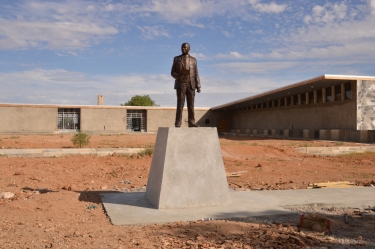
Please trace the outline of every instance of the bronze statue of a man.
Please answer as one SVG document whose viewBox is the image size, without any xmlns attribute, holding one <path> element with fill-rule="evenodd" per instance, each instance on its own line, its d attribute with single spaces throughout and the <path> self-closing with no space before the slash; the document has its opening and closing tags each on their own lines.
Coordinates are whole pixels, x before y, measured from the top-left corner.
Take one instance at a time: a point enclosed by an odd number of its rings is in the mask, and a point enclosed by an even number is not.
<svg viewBox="0 0 375 249">
<path fill-rule="evenodd" d="M 176 89 L 177 99 L 177 107 L 176 112 L 175 127 L 181 127 L 182 112 L 185 102 L 185 96 L 187 100 L 188 114 L 188 123 L 189 127 L 199 127 L 195 122 L 194 111 L 194 107 L 195 89 L 199 94 L 201 91 L 201 87 L 200 80 L 197 67 L 197 63 L 196 58 L 189 55 L 190 47 L 189 43 L 183 43 L 181 47 L 182 54 L 178 56 L 174 57 L 174 59 L 171 71 L 171 75 L 175 80 L 174 89 Z"/>
</svg>

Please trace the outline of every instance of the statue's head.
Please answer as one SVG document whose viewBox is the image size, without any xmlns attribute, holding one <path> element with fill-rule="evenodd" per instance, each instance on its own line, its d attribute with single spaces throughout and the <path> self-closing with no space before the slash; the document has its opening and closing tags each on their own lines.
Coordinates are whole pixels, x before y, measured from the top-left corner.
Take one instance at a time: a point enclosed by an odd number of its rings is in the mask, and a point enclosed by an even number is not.
<svg viewBox="0 0 375 249">
<path fill-rule="evenodd" d="M 190 50 L 190 44 L 188 43 L 183 43 L 181 46 L 181 50 L 183 54 L 188 54 Z"/>
</svg>

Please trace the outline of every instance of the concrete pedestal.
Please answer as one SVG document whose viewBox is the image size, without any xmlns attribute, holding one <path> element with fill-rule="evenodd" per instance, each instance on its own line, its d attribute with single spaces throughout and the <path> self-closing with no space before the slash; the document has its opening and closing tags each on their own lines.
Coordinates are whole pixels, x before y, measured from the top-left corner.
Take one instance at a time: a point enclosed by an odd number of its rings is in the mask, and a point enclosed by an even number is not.
<svg viewBox="0 0 375 249">
<path fill-rule="evenodd" d="M 170 208 L 185 208 L 211 206 L 226 205 L 231 203 L 227 181 L 218 137 L 216 128 L 176 128 L 160 127 L 158 130 L 150 172 L 147 185 L 146 198 L 153 206 L 159 209 Z"/>
</svg>

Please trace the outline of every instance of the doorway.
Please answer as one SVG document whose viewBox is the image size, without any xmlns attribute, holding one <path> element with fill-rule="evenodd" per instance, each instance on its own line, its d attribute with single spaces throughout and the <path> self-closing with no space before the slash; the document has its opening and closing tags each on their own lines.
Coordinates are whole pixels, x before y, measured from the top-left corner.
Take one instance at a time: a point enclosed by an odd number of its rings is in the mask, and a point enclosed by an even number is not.
<svg viewBox="0 0 375 249">
<path fill-rule="evenodd" d="M 147 131 L 146 128 L 147 127 L 146 122 L 147 118 L 146 114 L 146 110 L 127 110 L 127 131 L 136 132 L 145 132 Z"/>
</svg>

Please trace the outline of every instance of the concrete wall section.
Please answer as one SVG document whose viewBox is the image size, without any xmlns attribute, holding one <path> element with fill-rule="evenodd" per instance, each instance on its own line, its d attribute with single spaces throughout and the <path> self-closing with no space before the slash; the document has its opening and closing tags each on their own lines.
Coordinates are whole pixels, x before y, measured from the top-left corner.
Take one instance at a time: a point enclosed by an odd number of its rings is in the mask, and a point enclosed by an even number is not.
<svg viewBox="0 0 375 249">
<path fill-rule="evenodd" d="M 317 129 L 356 129 L 356 100 L 349 100 L 347 101 L 340 101 L 332 103 L 327 103 L 307 105 L 273 108 L 269 108 L 257 110 L 250 110 L 236 111 L 233 115 L 233 125 L 232 129 L 274 129 L 278 130 L 291 129 Z"/>
<path fill-rule="evenodd" d="M 357 83 L 357 130 L 375 130 L 375 81 L 365 80 L 358 80 Z"/>
<path fill-rule="evenodd" d="M 5 106 L 0 108 L 0 115 L 1 119 L 0 126 L 0 133 L 54 133 L 57 129 L 57 122 L 58 108 L 50 107 L 42 107 L 38 106 L 32 107 L 19 105 L 21 106 L 11 106 L 7 107 Z"/>
<path fill-rule="evenodd" d="M 159 127 L 174 127 L 175 120 L 176 110 L 175 108 L 154 108 L 152 109 L 147 109 L 147 132 L 157 132 Z M 195 119 L 197 124 L 201 127 L 216 127 L 217 121 L 217 115 L 211 111 L 209 111 L 209 108 L 195 108 Z M 182 127 L 188 127 L 187 118 L 188 120 L 188 115 L 187 108 L 184 108 L 182 116 Z"/>
<path fill-rule="evenodd" d="M 176 112 L 175 108 L 172 108 L 168 109 L 151 109 L 147 110 L 147 132 L 157 132 L 159 126 L 160 127 L 174 127 L 175 118 L 175 114 Z M 185 120 L 184 117 L 186 111 L 184 109 L 182 121 L 183 120 Z M 182 125 L 186 125 L 184 123 L 184 121 Z"/>
<path fill-rule="evenodd" d="M 126 122 L 127 112 L 126 108 L 116 108 L 112 109 L 106 108 L 87 108 L 81 107 L 81 123 L 80 127 L 82 132 L 95 133 L 119 133 L 126 132 Z"/>
</svg>

